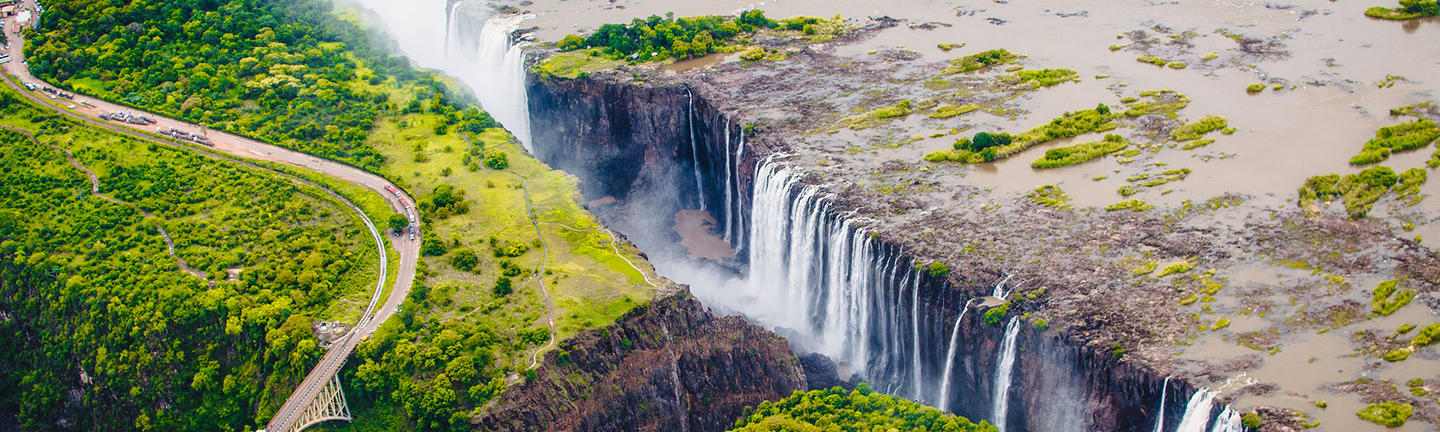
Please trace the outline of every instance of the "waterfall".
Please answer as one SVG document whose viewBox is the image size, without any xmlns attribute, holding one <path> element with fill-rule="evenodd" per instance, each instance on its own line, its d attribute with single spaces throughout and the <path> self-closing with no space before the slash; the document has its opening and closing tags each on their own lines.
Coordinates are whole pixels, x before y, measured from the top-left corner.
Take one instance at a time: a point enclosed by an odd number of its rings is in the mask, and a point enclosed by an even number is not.
<svg viewBox="0 0 1440 432">
<path fill-rule="evenodd" d="M 741 208 L 737 193 L 736 201 L 733 207 L 733 213 L 727 214 L 727 227 L 732 219 L 736 238 L 730 239 L 733 247 L 737 254 L 740 252 L 744 239 L 738 232 L 743 229 L 742 223 Z M 727 179 L 732 175 L 735 179 L 737 189 L 740 182 L 739 171 L 745 145 L 745 132 L 742 126 L 740 130 L 738 143 L 736 147 L 733 160 L 733 164 L 730 168 L 727 174 Z M 729 132 L 728 122 L 727 118 L 727 137 Z"/>
<path fill-rule="evenodd" d="M 1012 370 L 1016 355 L 1016 340 L 1019 328 L 1018 323 L 1018 317 L 1012 317 L 1006 327 L 1004 337 L 1001 344 L 997 363 L 993 402 L 992 422 L 1000 432 L 1005 431 L 1006 418 L 1008 407 L 1008 393 L 1012 378 Z"/>
<path fill-rule="evenodd" d="M 993 287 L 991 296 L 1004 300 L 1008 294 L 1007 285 L 1008 280 L 1014 275 L 1011 274 L 1007 274 Z"/>
<path fill-rule="evenodd" d="M 1206 388 L 1202 388 L 1192 395 L 1187 405 L 1185 413 L 1176 431 L 1179 432 L 1204 432 L 1210 418 L 1210 412 L 1213 405 L 1213 400 L 1217 393 L 1213 392 Z"/>
<path fill-rule="evenodd" d="M 915 395 L 914 399 L 918 401 L 923 400 L 922 387 L 922 364 L 919 347 L 920 346 L 919 325 L 919 278 L 912 278 L 910 285 L 911 289 L 912 297 L 910 305 L 912 337 L 912 359 L 913 365 L 912 370 L 914 391 Z"/>
<path fill-rule="evenodd" d="M 732 249 L 735 246 L 732 237 L 732 224 L 733 220 L 732 205 L 732 174 L 735 170 L 731 163 L 730 152 L 730 134 L 729 119 L 726 118 L 724 124 L 725 146 L 723 151 L 725 158 L 725 170 L 724 193 L 724 222 L 723 239 L 731 243 Z"/>
<path fill-rule="evenodd" d="M 704 195 L 705 190 L 703 186 L 699 159 L 697 142 L 694 124 L 695 120 L 693 94 L 687 89 L 688 104 L 687 113 L 687 122 L 689 129 L 689 133 L 692 161 L 692 168 L 696 183 L 696 192 L 700 210 L 707 210 Z"/>
<path fill-rule="evenodd" d="M 532 153 L 528 96 L 526 86 L 525 54 L 519 43 L 511 37 L 522 21 L 529 19 L 530 15 L 495 16 L 486 20 L 479 33 L 479 40 L 472 56 L 459 48 L 467 46 L 467 41 L 460 39 L 466 36 L 460 29 L 464 20 L 452 19 L 446 41 L 447 71 L 461 79 L 472 90 L 484 109 L 519 140 L 524 148 Z M 448 12 L 452 17 L 459 12 L 460 2 Z M 451 45 L 457 47 L 452 53 Z"/>
<path fill-rule="evenodd" d="M 1210 432 L 1243 432 L 1244 428 L 1242 423 L 1240 414 L 1227 406 L 1222 411 L 1216 419 Z"/>
<path fill-rule="evenodd" d="M 951 333 L 942 379 L 940 383 L 941 389 L 940 398 L 937 407 L 942 410 L 948 410 L 949 396 L 951 385 L 951 376 L 958 343 L 958 334 L 960 329 L 960 325 L 966 313 L 969 309 L 970 302 L 966 301 L 962 306 L 962 310 L 956 320 Z"/>
<path fill-rule="evenodd" d="M 1157 412 L 1157 420 L 1155 424 L 1154 432 L 1163 432 L 1164 422 L 1165 407 L 1168 388 L 1168 383 L 1172 376 L 1167 375 L 1164 380 L 1162 386 L 1162 398 L 1160 402 L 1160 406 Z"/>
</svg>

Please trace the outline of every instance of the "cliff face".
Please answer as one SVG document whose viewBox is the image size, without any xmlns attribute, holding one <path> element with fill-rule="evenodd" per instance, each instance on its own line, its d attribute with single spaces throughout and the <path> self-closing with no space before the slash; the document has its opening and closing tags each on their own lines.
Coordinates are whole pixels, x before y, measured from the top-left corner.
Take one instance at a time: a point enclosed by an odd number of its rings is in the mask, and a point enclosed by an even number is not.
<svg viewBox="0 0 1440 432">
<path fill-rule="evenodd" d="M 669 225 L 648 223 L 642 212 L 668 215 L 679 209 L 705 207 L 721 221 L 734 216 L 743 228 L 748 222 L 756 165 L 787 148 L 782 133 L 746 138 L 738 157 L 724 158 L 739 139 L 745 114 L 726 106 L 724 98 L 678 84 L 633 84 L 618 78 L 594 77 L 582 80 L 531 78 L 529 91 L 537 157 L 582 179 L 588 200 L 614 196 L 620 203 L 611 211 L 593 209 L 610 225 L 629 235 L 651 236 L 651 241 L 636 240 L 647 252 L 674 246 L 656 233 L 671 233 Z M 870 380 L 878 390 L 938 405 L 940 385 L 953 337 L 955 350 L 947 410 L 974 419 L 990 419 L 995 397 L 994 380 L 1004 326 L 984 326 L 981 307 L 971 311 L 956 331 L 954 320 L 965 301 L 986 295 L 1002 278 L 1000 272 L 982 263 L 953 268 L 948 281 L 911 273 L 922 281 L 908 287 L 898 276 L 876 293 L 871 328 L 899 338 L 871 335 Z M 1006 430 L 1096 430 L 1147 431 L 1153 429 L 1164 376 L 1084 341 L 1025 325 L 1019 332 Z M 624 391 L 624 401 L 640 413 L 677 406 L 666 385 L 668 353 L 657 351 L 634 359 L 652 364 L 652 369 L 617 372 L 614 382 L 643 382 L 641 389 Z M 916 260 L 911 251 L 881 235 L 874 264 L 878 273 L 899 275 L 914 271 Z M 1175 379 L 1169 386 L 1166 424 L 1177 424 L 1192 386 Z M 564 428 L 594 428 L 602 417 L 561 421 Z M 744 370 L 713 370 L 731 375 L 709 379 L 749 379 Z M 728 384 L 720 386 L 749 395 L 757 394 Z M 739 211 L 721 212 L 727 199 Z M 697 414 L 691 413 L 690 424 L 703 425 Z M 747 266 L 741 253 L 735 267 Z M 638 204 L 664 202 L 663 208 Z M 729 194 L 720 190 L 729 178 Z M 750 240 L 737 235 L 744 248 Z M 622 425 L 639 428 L 651 423 Z M 849 217 L 838 213 L 826 218 Z"/>
<path fill-rule="evenodd" d="M 717 317 L 686 294 L 656 300 L 647 307 L 636 309 L 608 327 L 588 331 L 562 342 L 558 349 L 548 353 L 535 378 L 506 390 L 504 400 L 476 420 L 477 429 L 491 431 L 723 431 L 730 428 L 746 407 L 781 398 L 797 390 L 807 390 L 807 373 L 784 339 L 739 317 Z M 833 383 L 834 377 L 821 377 L 816 382 Z"/>
</svg>

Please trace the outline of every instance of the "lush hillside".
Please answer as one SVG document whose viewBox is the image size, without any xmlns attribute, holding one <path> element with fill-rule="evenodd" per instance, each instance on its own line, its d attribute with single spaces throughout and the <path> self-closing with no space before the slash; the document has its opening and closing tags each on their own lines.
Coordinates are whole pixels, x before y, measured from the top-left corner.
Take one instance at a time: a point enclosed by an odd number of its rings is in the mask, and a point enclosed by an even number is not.
<svg viewBox="0 0 1440 432">
<path fill-rule="evenodd" d="M 362 28 L 330 15 L 330 1 L 237 0 L 226 2 L 191 0 L 100 2 L 81 0 L 45 1 L 46 9 L 39 31 L 27 31 L 26 49 L 35 76 L 96 96 L 338 160 L 374 170 L 384 159 L 365 143 L 380 111 L 404 106 L 411 101 L 395 99 L 395 89 L 412 85 L 427 86 L 424 75 L 411 69 L 404 58 L 389 55 Z M 447 105 L 453 123 L 478 131 L 495 123 L 475 108 L 463 112 Z"/>
<path fill-rule="evenodd" d="M 322 352 L 310 330 L 313 319 L 355 319 L 373 287 L 377 262 L 370 235 L 350 210 L 317 189 L 266 171 L 109 133 L 74 123 L 21 101 L 8 88 L 0 94 L 0 189 L 0 410 L 17 414 L 23 430 L 251 430 L 269 414 Z M 84 171 L 70 162 L 64 150 L 73 152 L 74 162 L 96 173 L 98 194 Z M 166 235 L 173 239 L 174 255 L 167 251 Z"/>
<path fill-rule="evenodd" d="M 798 392 L 780 401 L 764 403 L 736 422 L 736 432 L 813 432 L 832 431 L 855 432 L 878 431 L 930 431 L 935 432 L 996 431 L 995 427 L 984 421 L 976 424 L 963 417 L 946 414 L 936 409 L 903 399 L 872 392 L 868 385 L 862 383 L 856 390 L 846 391 L 838 387 L 807 392 Z"/>
</svg>

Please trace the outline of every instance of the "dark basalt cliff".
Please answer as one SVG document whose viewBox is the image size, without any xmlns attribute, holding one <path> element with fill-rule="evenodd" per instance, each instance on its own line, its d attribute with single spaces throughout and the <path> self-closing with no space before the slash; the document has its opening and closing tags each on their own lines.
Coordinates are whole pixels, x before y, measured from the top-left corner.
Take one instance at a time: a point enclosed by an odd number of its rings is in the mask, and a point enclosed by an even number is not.
<svg viewBox="0 0 1440 432">
<path fill-rule="evenodd" d="M 704 203 L 724 226 L 722 179 L 731 175 L 736 218 L 748 217 L 755 167 L 769 156 L 785 152 L 783 133 L 748 137 L 740 157 L 727 163 L 718 149 L 730 150 L 744 127 L 746 114 L 725 105 L 722 98 L 676 82 L 632 83 L 622 78 L 599 75 L 587 79 L 532 78 L 528 87 L 536 153 L 542 161 L 579 177 L 587 200 L 613 197 L 616 205 L 591 206 L 607 224 L 628 235 L 648 251 L 675 245 L 662 237 L 671 232 L 666 215 Z M 1071 335 L 1024 326 L 1018 335 L 1013 386 L 1009 392 L 1008 430 L 1086 430 L 1147 431 L 1153 429 L 1165 376 Z M 908 352 L 886 352 L 870 368 L 890 377 L 907 377 L 887 391 L 915 399 L 904 364 L 919 364 L 926 389 L 918 392 L 922 399 L 939 399 L 931 387 L 940 378 L 958 309 L 968 299 L 985 296 L 1002 277 L 998 270 L 982 265 L 953 268 L 948 282 L 927 277 L 918 287 L 918 361 Z M 640 420 L 680 416 L 666 380 L 670 370 L 666 351 L 652 351 L 634 356 L 606 378 L 608 383 L 647 383 L 629 391 L 609 390 L 601 400 L 578 392 L 569 398 L 584 417 L 557 420 L 556 429 L 575 430 L 645 429 L 658 423 Z M 957 345 L 949 407 L 954 413 L 976 419 L 990 418 L 994 396 L 994 376 L 1004 324 L 986 327 L 980 318 L 984 310 L 974 310 L 953 336 Z M 709 369 L 723 377 L 686 377 L 684 395 L 709 394 L 718 401 L 737 400 L 687 413 L 693 430 L 734 420 L 715 415 L 761 395 L 751 387 L 737 387 L 729 380 L 767 382 L 776 378 L 771 369 Z M 913 254 L 881 231 L 878 266 L 885 262 L 903 272 L 914 267 Z M 1176 379 L 1169 384 L 1165 418 L 1168 425 L 1177 425 L 1194 386 Z M 529 418 L 530 424 L 544 424 L 541 408 L 527 407 L 526 414 L 496 414 L 504 418 Z M 623 406 L 618 417 L 592 416 L 589 407 Z M 880 306 L 908 315 L 909 298 Z M 804 383 L 792 380 L 790 387 L 765 385 L 779 395 Z M 727 352 L 735 345 L 724 343 L 704 350 Z M 898 291 L 879 293 L 879 298 L 898 299 Z M 895 321 L 895 316 L 878 313 L 874 319 Z M 909 321 L 894 325 L 909 333 Z M 666 323 L 673 337 L 679 324 Z M 561 392 L 561 385 L 547 384 L 552 392 Z M 745 267 L 743 252 L 735 267 Z"/>
<path fill-rule="evenodd" d="M 590 330 L 562 342 L 557 350 L 549 351 L 535 378 L 506 390 L 504 400 L 474 421 L 479 431 L 681 431 L 700 432 L 729 430 L 745 407 L 784 397 L 795 391 L 808 389 L 811 379 L 784 339 L 739 317 L 717 317 L 686 293 L 657 300 L 633 311 L 606 328 Z M 835 383 L 834 377 L 816 376 L 815 383 Z"/>
</svg>

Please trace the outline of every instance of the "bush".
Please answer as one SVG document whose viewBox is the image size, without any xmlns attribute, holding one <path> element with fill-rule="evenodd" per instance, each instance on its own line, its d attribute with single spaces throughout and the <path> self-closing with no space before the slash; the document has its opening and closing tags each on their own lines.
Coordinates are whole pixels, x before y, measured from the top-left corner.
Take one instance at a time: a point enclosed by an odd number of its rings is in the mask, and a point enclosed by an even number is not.
<svg viewBox="0 0 1440 432">
<path fill-rule="evenodd" d="M 509 167 L 508 156 L 504 151 L 494 150 L 486 153 L 486 155 L 483 164 L 487 167 L 494 170 L 503 170 Z"/>
<path fill-rule="evenodd" d="M 513 292 L 512 281 L 509 277 L 499 277 L 496 281 L 492 290 L 493 293 L 498 296 L 504 296 Z"/>
<path fill-rule="evenodd" d="M 1254 430 L 1259 428 L 1262 426 L 1262 422 L 1259 416 L 1255 413 L 1247 413 L 1242 416 L 1242 426 L 1248 429 Z"/>
<path fill-rule="evenodd" d="M 1247 86 L 1245 90 L 1249 93 L 1257 93 L 1261 92 L 1266 88 L 1265 84 L 1261 83 L 1254 83 Z"/>
<path fill-rule="evenodd" d="M 1010 62 L 1018 57 L 1005 49 L 993 49 L 951 60 L 949 65 L 941 72 L 944 74 L 951 74 L 974 71 L 993 66 Z"/>
<path fill-rule="evenodd" d="M 998 326 L 1000 322 L 1007 318 L 1009 303 L 1005 303 L 985 311 L 983 318 L 983 323 L 988 326 Z"/>
<path fill-rule="evenodd" d="M 1169 61 L 1164 59 L 1152 56 L 1146 55 L 1141 56 L 1137 57 L 1137 61 L 1163 67 L 1167 65 Z"/>
<path fill-rule="evenodd" d="M 478 258 L 476 254 L 473 250 L 467 248 L 463 248 L 452 251 L 449 259 L 451 266 L 458 270 L 468 272 L 473 270 L 478 263 Z"/>
<path fill-rule="evenodd" d="M 743 60 L 752 62 L 762 60 L 766 56 L 766 52 L 764 49 L 757 47 L 752 47 L 741 53 L 740 58 Z"/>
<path fill-rule="evenodd" d="M 563 51 L 570 51 L 582 48 L 585 46 L 585 39 L 577 35 L 567 35 L 557 43 L 557 48 Z"/>
<path fill-rule="evenodd" d="M 927 268 L 928 273 L 931 278 L 944 280 L 947 279 L 950 274 L 950 269 L 944 264 L 938 261 L 933 261 Z"/>
<path fill-rule="evenodd" d="M 1002 80 L 1012 84 L 1024 84 L 1032 88 L 1050 87 L 1065 82 L 1074 80 L 1079 77 L 1076 71 L 1069 69 L 1041 69 L 1037 70 L 1021 70 L 1009 75 L 998 77 Z"/>
<path fill-rule="evenodd" d="M 1227 327 L 1231 324 L 1231 320 L 1227 318 L 1220 318 L 1211 328 L 1211 330 L 1219 330 Z"/>
<path fill-rule="evenodd" d="M 1370 422 L 1389 427 L 1398 427 L 1404 425 L 1413 412 L 1412 405 L 1393 402 L 1382 402 L 1380 403 L 1371 404 L 1357 413 L 1360 418 Z"/>
<path fill-rule="evenodd" d="M 1042 330 L 1048 329 L 1049 325 L 1047 321 L 1038 317 L 1032 324 L 1033 329 Z"/>
</svg>

